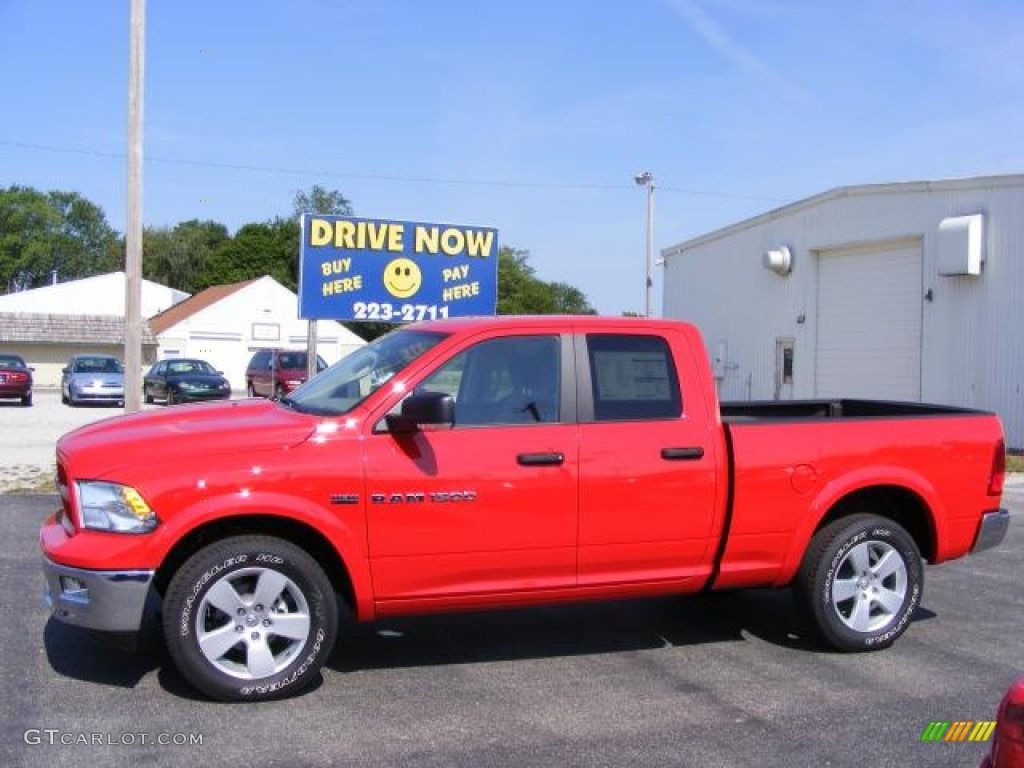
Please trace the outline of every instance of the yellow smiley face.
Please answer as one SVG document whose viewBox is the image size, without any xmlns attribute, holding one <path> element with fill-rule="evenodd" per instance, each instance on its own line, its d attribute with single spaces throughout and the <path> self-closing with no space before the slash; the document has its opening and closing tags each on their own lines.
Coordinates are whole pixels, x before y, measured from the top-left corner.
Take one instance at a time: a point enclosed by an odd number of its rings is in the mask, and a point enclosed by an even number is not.
<svg viewBox="0 0 1024 768">
<path fill-rule="evenodd" d="M 398 298 L 404 299 L 413 296 L 420 288 L 422 281 L 421 271 L 417 264 L 408 258 L 397 258 L 388 263 L 384 270 L 383 279 L 384 285 L 388 292 Z"/>
</svg>

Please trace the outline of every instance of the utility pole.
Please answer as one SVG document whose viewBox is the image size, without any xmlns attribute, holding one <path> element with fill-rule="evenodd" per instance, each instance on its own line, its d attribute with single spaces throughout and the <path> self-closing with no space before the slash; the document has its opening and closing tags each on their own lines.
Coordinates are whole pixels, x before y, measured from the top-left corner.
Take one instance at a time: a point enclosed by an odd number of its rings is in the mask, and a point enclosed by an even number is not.
<svg viewBox="0 0 1024 768">
<path fill-rule="evenodd" d="M 128 175 L 125 273 L 126 277 L 124 350 L 125 370 L 125 410 L 130 413 L 140 410 L 142 375 L 142 337 L 143 321 L 141 309 L 142 250 L 142 155 L 145 23 L 145 0 L 131 0 L 130 13 L 130 60 L 128 106 Z"/>
<path fill-rule="evenodd" d="M 645 317 L 651 317 L 653 310 L 653 287 L 654 247 L 653 243 L 654 237 L 654 191 L 655 185 L 653 176 L 648 170 L 633 176 L 637 185 L 647 188 L 645 253 L 646 282 L 645 287 Z"/>
</svg>

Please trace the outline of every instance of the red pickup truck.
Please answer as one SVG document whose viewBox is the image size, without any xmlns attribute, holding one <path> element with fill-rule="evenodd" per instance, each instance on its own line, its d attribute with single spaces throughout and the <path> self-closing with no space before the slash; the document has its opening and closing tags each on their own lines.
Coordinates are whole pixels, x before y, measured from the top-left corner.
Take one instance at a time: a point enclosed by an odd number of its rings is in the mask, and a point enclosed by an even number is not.
<svg viewBox="0 0 1024 768">
<path fill-rule="evenodd" d="M 245 400 L 126 415 L 72 431 L 57 444 L 60 508 L 40 531 L 48 598 L 56 619 L 111 632 L 138 630 L 150 595 L 162 597 L 163 628 L 171 659 L 194 686 L 217 700 L 256 700 L 287 696 L 310 683 L 332 650 L 342 611 L 361 621 L 390 615 L 757 587 L 792 587 L 823 640 L 842 651 L 884 648 L 904 632 L 922 598 L 924 559 L 935 564 L 995 546 L 1005 537 L 1009 514 L 1000 507 L 1005 461 L 1002 428 L 994 415 L 950 407 L 852 399 L 719 405 L 705 348 L 695 327 L 673 321 L 582 317 L 513 317 L 426 322 L 400 329 L 358 350 L 280 401 Z"/>
</svg>

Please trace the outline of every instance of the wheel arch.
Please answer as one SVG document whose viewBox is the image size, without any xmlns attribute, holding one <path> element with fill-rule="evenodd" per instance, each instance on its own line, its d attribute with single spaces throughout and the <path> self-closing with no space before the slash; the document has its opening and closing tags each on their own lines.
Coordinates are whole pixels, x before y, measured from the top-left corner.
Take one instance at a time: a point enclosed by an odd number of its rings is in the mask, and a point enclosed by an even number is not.
<svg viewBox="0 0 1024 768">
<path fill-rule="evenodd" d="M 172 578 L 188 558 L 201 549 L 217 541 L 237 535 L 264 535 L 276 537 L 296 545 L 312 556 L 323 569 L 336 593 L 340 595 L 353 615 L 358 615 L 358 604 L 351 574 L 343 558 L 327 538 L 315 528 L 295 519 L 271 515 L 243 514 L 224 518 L 218 518 L 197 526 L 181 538 L 169 551 L 158 568 L 154 577 L 154 586 L 162 597 Z"/>
<path fill-rule="evenodd" d="M 859 513 L 869 513 L 891 520 L 905 529 L 915 542 L 924 560 L 934 561 L 938 554 L 938 543 L 942 535 L 941 524 L 942 515 L 941 502 L 929 486 L 899 478 L 858 484 L 851 484 L 836 492 L 819 497 L 810 507 L 810 512 L 795 536 L 781 570 L 777 586 L 784 586 L 792 581 L 815 534 L 837 520 Z"/>
</svg>

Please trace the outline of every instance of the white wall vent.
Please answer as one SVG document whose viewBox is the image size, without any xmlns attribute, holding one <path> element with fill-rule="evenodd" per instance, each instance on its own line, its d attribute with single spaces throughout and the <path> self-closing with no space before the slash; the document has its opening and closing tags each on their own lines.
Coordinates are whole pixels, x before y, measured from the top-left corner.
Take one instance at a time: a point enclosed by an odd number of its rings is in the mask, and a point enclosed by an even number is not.
<svg viewBox="0 0 1024 768">
<path fill-rule="evenodd" d="M 763 256 L 763 267 L 781 276 L 786 276 L 792 271 L 792 254 L 790 250 L 787 246 L 782 246 L 766 251 Z"/>
<path fill-rule="evenodd" d="M 981 274 L 984 260 L 984 215 L 980 214 L 952 217 L 943 219 L 938 227 L 937 246 L 937 261 L 939 274 L 945 276 L 955 276 L 960 275 L 977 276 Z"/>
</svg>

